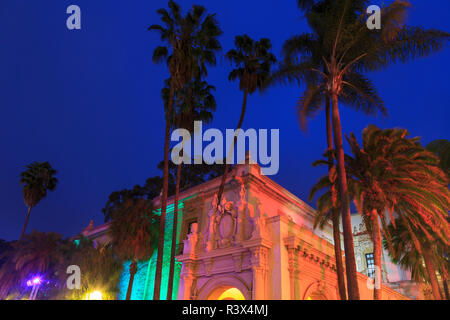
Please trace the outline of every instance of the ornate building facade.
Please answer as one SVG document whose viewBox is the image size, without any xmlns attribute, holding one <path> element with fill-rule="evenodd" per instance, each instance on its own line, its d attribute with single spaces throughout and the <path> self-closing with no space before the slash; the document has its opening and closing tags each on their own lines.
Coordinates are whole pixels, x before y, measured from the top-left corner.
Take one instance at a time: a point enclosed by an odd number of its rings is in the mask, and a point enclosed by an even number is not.
<svg viewBox="0 0 450 320">
<path fill-rule="evenodd" d="M 220 177 L 182 192 L 180 196 L 177 253 L 177 263 L 173 298 L 188 300 L 229 299 L 261 300 L 266 299 L 311 300 L 339 299 L 331 224 L 322 229 L 313 229 L 314 209 L 266 176 L 262 175 L 257 164 L 235 166 L 226 183 L 220 204 L 217 199 Z M 360 294 L 362 299 L 373 299 L 372 280 L 368 277 L 372 271 L 370 256 L 372 250 L 370 238 L 356 217 L 354 221 L 355 232 L 354 236 Z M 406 272 L 396 270 L 397 266 L 383 263 L 382 299 L 420 299 L 419 290 L 404 290 L 413 286 Z M 133 290 L 133 299 L 152 299 L 156 252 L 149 261 L 140 263 Z M 171 239 L 173 204 L 168 207 L 164 250 L 162 292 L 167 288 L 167 278 Z M 101 241 L 107 241 L 107 225 L 83 231 L 85 235 L 92 237 L 102 236 Z M 124 268 L 122 293 L 118 298 L 123 298 L 128 278 L 128 268 Z M 173 203 L 173 198 L 169 198 L 169 204 Z M 398 285 L 407 282 L 409 286 Z"/>
</svg>

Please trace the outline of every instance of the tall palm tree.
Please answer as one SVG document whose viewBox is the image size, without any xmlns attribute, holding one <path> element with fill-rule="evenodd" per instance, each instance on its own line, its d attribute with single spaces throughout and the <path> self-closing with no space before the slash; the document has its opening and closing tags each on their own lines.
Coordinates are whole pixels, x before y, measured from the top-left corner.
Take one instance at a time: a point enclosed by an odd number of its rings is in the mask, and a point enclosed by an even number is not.
<svg viewBox="0 0 450 320">
<path fill-rule="evenodd" d="M 406 26 L 403 22 L 409 2 L 397 0 L 382 9 L 383 25 L 381 30 L 369 30 L 366 25 L 366 9 L 370 3 L 365 0 L 345 0 L 341 1 L 323 0 L 299 0 L 298 4 L 301 9 L 306 11 L 306 17 L 313 32 L 293 37 L 286 42 L 283 49 L 285 56 L 282 69 L 289 71 L 284 73 L 287 78 L 306 79 L 316 79 L 316 92 L 324 92 L 331 98 L 334 146 L 335 144 L 341 202 L 341 206 L 348 291 L 349 299 L 359 299 L 351 224 L 350 210 L 344 159 L 343 141 L 338 100 L 346 94 L 347 88 L 354 92 L 353 98 L 366 97 L 366 91 L 360 87 L 375 88 L 363 73 L 384 68 L 395 62 L 406 62 L 411 59 L 426 56 L 441 49 L 450 38 L 448 33 L 435 30 L 424 30 L 423 28 Z"/>
<path fill-rule="evenodd" d="M 418 282 L 425 281 L 431 284 L 433 295 L 436 300 L 440 299 L 438 282 L 436 272 L 440 274 L 444 280 L 444 275 L 448 274 L 449 267 L 449 263 L 444 254 L 448 251 L 448 246 L 438 239 L 436 239 L 431 243 L 423 232 L 419 229 L 414 228 L 413 230 L 422 248 L 416 248 L 410 233 L 402 220 L 397 218 L 395 222 L 395 228 L 393 224 L 388 225 L 388 232 L 391 236 L 389 245 L 385 239 L 384 247 L 388 252 L 393 262 L 399 265 L 405 269 L 410 270 L 412 279 Z M 444 286 L 444 290 L 447 300 L 449 295 Z M 433 232 L 428 228 L 428 233 L 433 234 Z M 423 249 L 420 255 L 419 249 Z"/>
<path fill-rule="evenodd" d="M 160 35 L 161 41 L 168 45 L 155 48 L 153 55 L 153 62 L 158 63 L 166 62 L 169 69 L 170 77 L 169 98 L 167 107 L 165 133 L 164 156 L 163 185 L 161 204 L 161 216 L 160 237 L 158 245 L 158 254 L 155 278 L 155 284 L 154 299 L 159 300 L 161 283 L 165 220 L 168 190 L 169 160 L 170 121 L 173 110 L 173 102 L 176 91 L 181 89 L 194 78 L 200 78 L 207 74 L 207 66 L 216 64 L 216 54 L 221 48 L 218 38 L 222 33 L 214 14 L 207 14 L 204 6 L 194 5 L 188 13 L 183 18 L 180 6 L 173 1 L 168 1 L 169 10 L 161 9 L 157 11 L 161 18 L 162 25 L 152 25 L 147 29 L 157 31 Z"/>
<path fill-rule="evenodd" d="M 158 237 L 159 218 L 154 212 L 153 203 L 149 200 L 138 198 L 127 197 L 119 207 L 114 211 L 109 230 L 112 240 L 112 246 L 115 252 L 121 260 L 126 261 L 131 260 L 130 269 L 129 267 L 130 277 L 126 296 L 126 300 L 130 300 L 135 275 L 137 271 L 137 265 L 138 261 L 144 261 L 150 259 L 156 246 Z"/>
<path fill-rule="evenodd" d="M 229 155 L 231 155 L 237 140 L 238 135 L 242 126 L 246 110 L 247 100 L 248 95 L 253 93 L 257 90 L 262 91 L 265 87 L 270 77 L 272 65 L 276 63 L 276 57 L 270 51 L 272 47 L 270 39 L 262 38 L 258 41 L 253 40 L 247 34 L 235 37 L 235 49 L 228 50 L 226 57 L 236 68 L 229 73 L 229 81 L 239 81 L 239 88 L 243 93 L 243 101 L 240 116 L 232 144 L 230 148 Z M 227 156 L 224 172 L 218 192 L 218 203 L 220 203 L 228 173 L 229 167 L 229 160 Z"/>
<path fill-rule="evenodd" d="M 292 64 L 292 58 L 293 50 L 298 45 L 298 41 L 303 41 L 297 36 L 286 41 L 283 48 L 284 62 L 280 64 L 280 68 L 272 74 L 270 83 L 294 83 L 301 85 L 303 80 L 307 86 L 305 91 L 297 102 L 297 111 L 302 130 L 306 130 L 307 118 L 316 116 L 325 105 L 326 131 L 328 162 L 329 174 L 334 166 L 333 147 L 333 138 L 330 97 L 328 93 L 324 88 L 323 79 L 318 78 L 314 73 L 308 72 L 308 68 L 314 66 L 326 73 L 328 72 L 323 60 L 316 60 L 321 54 L 321 39 L 315 39 L 310 35 L 301 35 L 306 39 L 311 42 L 309 46 L 317 52 L 311 52 L 309 59 L 300 63 Z M 351 73 L 345 77 L 352 80 L 354 86 L 347 86 L 343 88 L 344 92 L 339 98 L 340 102 L 359 111 L 369 115 L 375 115 L 377 111 L 386 116 L 387 112 L 382 100 L 373 86 L 364 76 L 356 72 Z M 332 222 L 338 286 L 341 300 L 346 300 L 346 295 L 344 269 L 342 261 L 340 232 L 339 221 L 339 211 L 334 208 L 330 213 L 329 217 Z"/>
<path fill-rule="evenodd" d="M 346 156 L 347 168 L 348 173 L 356 187 L 354 189 L 354 201 L 360 213 L 368 220 L 374 244 L 374 260 L 375 266 L 381 269 L 381 228 L 390 242 L 387 225 L 389 220 L 395 226 L 395 212 L 411 231 L 416 246 L 422 248 L 421 252 L 425 257 L 430 249 L 420 245 L 418 238 L 413 230 L 418 229 L 422 232 L 431 240 L 435 236 L 448 245 L 449 226 L 446 219 L 450 208 L 450 193 L 447 186 L 448 180 L 445 174 L 438 166 L 438 159 L 430 152 L 425 150 L 418 142 L 418 138 L 408 138 L 409 133 L 405 130 L 399 129 L 390 129 L 382 130 L 373 125 L 364 129 L 362 137 L 363 145 L 359 145 L 353 133 L 348 140 L 352 151 L 352 156 Z M 374 299 L 381 299 L 381 278 L 376 274 L 375 279 L 378 283 L 375 287 L 374 294 Z M 433 293 L 439 300 L 439 291 Z M 432 229 L 433 235 L 429 233 L 426 229 Z"/>
<path fill-rule="evenodd" d="M 23 184 L 23 195 L 24 201 L 28 209 L 23 229 L 19 241 L 23 239 L 28 222 L 31 210 L 34 207 L 46 196 L 48 190 L 53 191 L 56 187 L 58 180 L 53 176 L 57 173 L 48 162 L 35 162 L 25 167 L 28 169 L 21 173 L 20 183 Z"/>
<path fill-rule="evenodd" d="M 194 132 L 194 121 L 203 121 L 208 124 L 213 118 L 212 111 L 216 110 L 216 101 L 214 96 L 211 91 L 216 89 L 205 81 L 196 79 L 187 84 L 183 89 L 176 92 L 175 103 L 175 111 L 173 115 L 173 127 L 186 129 L 190 132 Z M 175 256 L 177 235 L 178 217 L 178 208 L 181 177 L 182 163 L 178 163 L 176 171 L 176 181 L 174 205 L 174 210 L 171 253 L 169 273 L 167 297 L 168 300 L 172 300 L 174 270 L 175 266 Z M 162 93 L 163 99 L 167 106 L 169 92 L 169 88 L 164 88 Z M 182 149 L 180 156 L 182 157 Z"/>
<path fill-rule="evenodd" d="M 288 39 L 284 47 L 284 51 L 286 64 L 280 64 L 280 69 L 273 73 L 270 81 L 273 83 L 290 83 L 294 82 L 300 84 L 302 79 L 307 83 L 307 88 L 300 98 L 297 103 L 297 111 L 302 130 L 306 130 L 307 118 L 316 116 L 325 105 L 327 150 L 328 160 L 328 167 L 330 174 L 334 165 L 333 138 L 330 97 L 320 84 L 320 79 L 315 78 L 313 74 L 307 74 L 303 70 L 299 75 L 298 71 L 306 65 L 311 65 L 316 62 L 319 68 L 326 72 L 326 67 L 322 61 L 313 62 L 312 60 L 317 54 L 313 54 L 310 61 L 302 65 L 293 65 L 289 62 L 290 52 L 290 43 Z M 382 100 L 379 96 L 375 88 L 360 74 L 355 72 L 346 78 L 352 78 L 353 83 L 359 88 L 356 90 L 352 87 L 344 87 L 345 92 L 338 99 L 346 105 L 370 115 L 376 114 L 378 110 L 382 115 L 387 115 L 386 109 Z M 341 299 L 346 301 L 344 270 L 342 261 L 341 246 L 339 219 L 339 210 L 332 210 L 330 217 L 332 223 L 338 284 Z M 314 47 L 319 49 L 320 45 L 319 40 L 314 40 L 317 41 Z"/>
<path fill-rule="evenodd" d="M 316 215 L 314 219 L 314 228 L 320 227 L 322 230 L 326 224 L 331 221 L 333 230 L 334 249 L 336 266 L 339 295 L 341 300 L 346 300 L 346 294 L 344 270 L 342 259 L 341 241 L 339 224 L 340 210 L 339 212 L 340 204 L 338 193 L 338 186 L 336 172 L 336 167 L 334 163 L 333 154 L 334 150 L 328 150 L 325 154 L 327 161 L 316 161 L 313 166 L 324 162 L 328 167 L 328 175 L 321 178 L 311 189 L 309 195 L 309 201 L 313 200 L 317 192 L 324 189 L 327 190 L 317 200 L 317 206 Z M 327 116 L 327 126 L 328 124 L 328 120 L 329 116 Z"/>
</svg>

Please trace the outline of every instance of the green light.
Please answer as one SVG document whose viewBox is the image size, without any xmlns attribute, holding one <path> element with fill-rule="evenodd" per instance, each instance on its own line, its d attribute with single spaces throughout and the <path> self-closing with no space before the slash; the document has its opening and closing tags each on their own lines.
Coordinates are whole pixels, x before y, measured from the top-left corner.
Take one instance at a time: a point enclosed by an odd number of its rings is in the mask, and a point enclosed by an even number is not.
<svg viewBox="0 0 450 320">
<path fill-rule="evenodd" d="M 155 250 L 150 260 L 138 263 L 138 270 L 135 276 L 131 299 L 134 300 L 152 300 L 153 298 L 155 273 L 156 269 L 157 250 Z M 164 238 L 163 261 L 161 287 L 161 300 L 167 300 L 167 295 L 168 281 L 170 265 L 170 254 L 171 254 L 173 222 L 174 204 L 170 204 L 166 210 L 166 218 Z M 124 263 L 124 270 L 120 278 L 118 299 L 122 300 L 125 299 L 129 278 L 129 266 L 130 262 Z M 183 217 L 184 202 L 196 196 L 195 195 L 179 200 L 178 209 L 177 238 L 176 251 L 178 248 Z M 178 296 L 178 292 L 181 268 L 181 263 L 175 261 L 174 278 L 172 300 L 176 300 Z M 154 212 L 160 215 L 162 211 L 159 209 Z"/>
</svg>

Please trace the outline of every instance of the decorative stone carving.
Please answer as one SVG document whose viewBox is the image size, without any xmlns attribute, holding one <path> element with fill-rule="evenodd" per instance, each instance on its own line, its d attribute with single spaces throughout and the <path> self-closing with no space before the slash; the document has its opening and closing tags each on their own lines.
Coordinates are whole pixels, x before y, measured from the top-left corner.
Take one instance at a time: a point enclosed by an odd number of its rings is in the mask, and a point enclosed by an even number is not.
<svg viewBox="0 0 450 320">
<path fill-rule="evenodd" d="M 187 238 L 184 242 L 183 254 L 195 254 L 197 250 L 197 245 L 199 241 L 198 227 L 198 223 L 192 223 L 190 232 L 187 236 Z"/>
<path fill-rule="evenodd" d="M 262 212 L 260 209 L 260 202 L 257 198 L 256 200 L 256 204 L 254 210 L 250 210 L 250 216 L 253 221 L 253 230 L 251 238 L 252 239 L 266 238 L 266 229 L 264 217 L 262 216 Z"/>
<path fill-rule="evenodd" d="M 234 263 L 235 268 L 235 272 L 240 273 L 242 270 L 243 259 L 243 255 L 242 252 L 240 252 L 232 255 Z"/>
<path fill-rule="evenodd" d="M 215 223 L 217 215 L 218 207 L 218 197 L 216 193 L 213 198 L 212 207 L 208 214 L 209 223 L 208 228 L 208 233 L 207 238 L 208 240 L 206 244 L 206 251 L 210 251 L 214 249 L 215 249 L 216 241 L 216 223 Z"/>
<path fill-rule="evenodd" d="M 210 276 L 211 274 L 213 263 L 213 259 L 206 259 L 204 260 L 205 272 L 207 276 Z"/>
<path fill-rule="evenodd" d="M 225 196 L 223 196 L 220 205 L 218 202 L 218 197 L 216 193 L 213 200 L 212 208 L 209 214 L 208 240 L 206 246 L 206 251 L 211 251 L 217 248 L 223 248 L 228 247 L 234 244 L 237 227 L 237 211 L 233 202 L 226 200 Z"/>
<path fill-rule="evenodd" d="M 237 227 L 236 236 L 236 242 L 238 243 L 242 241 L 247 239 L 246 234 L 246 229 L 248 228 L 247 221 L 248 206 L 247 197 L 247 191 L 244 184 L 241 179 L 238 180 L 241 182 L 241 186 L 239 194 L 240 199 L 240 203 L 238 207 Z"/>
</svg>

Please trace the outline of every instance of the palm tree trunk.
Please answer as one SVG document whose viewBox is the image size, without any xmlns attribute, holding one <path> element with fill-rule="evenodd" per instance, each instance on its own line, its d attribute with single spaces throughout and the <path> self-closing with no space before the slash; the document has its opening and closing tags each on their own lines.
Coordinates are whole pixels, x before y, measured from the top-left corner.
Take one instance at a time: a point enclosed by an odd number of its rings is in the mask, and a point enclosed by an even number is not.
<svg viewBox="0 0 450 320">
<path fill-rule="evenodd" d="M 348 298 L 351 300 L 360 300 L 357 278 L 357 274 L 352 231 L 349 198 L 347 186 L 347 179 L 345 167 L 344 156 L 342 132 L 339 113 L 337 93 L 333 93 L 331 97 L 332 99 L 332 110 L 333 130 L 334 142 L 336 150 L 338 175 L 339 181 L 339 188 L 341 200 L 341 208 L 344 242 L 346 269 L 347 280 Z"/>
<path fill-rule="evenodd" d="M 182 164 L 181 162 L 177 167 L 176 187 L 174 205 L 174 213 L 173 222 L 172 239 L 171 254 L 170 261 L 169 278 L 168 283 L 167 300 L 172 300 L 173 284 L 174 273 L 175 261 L 175 256 L 177 236 L 178 216 L 178 208 L 179 196 L 180 184 Z"/>
<path fill-rule="evenodd" d="M 374 300 L 381 300 L 381 271 L 381 234 L 379 221 L 377 209 L 372 211 L 372 232 L 374 251 L 374 259 L 375 271 L 374 280 L 375 278 L 374 285 Z"/>
<path fill-rule="evenodd" d="M 236 133 L 238 133 L 238 130 L 241 129 L 245 114 L 247 101 L 248 94 L 248 90 L 244 90 L 244 94 L 243 101 L 240 118 L 237 126 L 236 131 L 233 141 L 233 143 L 230 148 L 229 153 L 229 155 L 231 155 L 234 149 L 234 147 L 237 141 L 237 137 Z M 218 204 L 220 204 L 222 193 L 223 195 L 224 187 L 227 178 L 229 166 L 228 160 L 228 156 L 226 159 L 225 170 L 223 175 L 222 176 L 221 183 L 219 188 L 218 197 Z"/>
<path fill-rule="evenodd" d="M 445 277 L 443 277 L 443 283 L 445 298 L 447 300 L 449 300 L 449 295 L 448 282 L 447 284 L 448 279 Z"/>
<path fill-rule="evenodd" d="M 161 206 L 161 213 L 159 235 L 158 244 L 157 261 L 155 275 L 155 280 L 153 300 L 159 300 L 160 296 L 162 273 L 163 251 L 164 244 L 165 222 L 168 191 L 169 160 L 170 129 L 174 95 L 174 82 L 172 77 L 169 96 L 168 107 L 166 117 L 165 139 L 164 152 L 164 159 L 163 182 L 163 188 Z"/>
<path fill-rule="evenodd" d="M 130 276 L 127 292 L 126 296 L 126 300 L 130 300 L 131 296 L 134 279 L 135 275 L 137 271 L 137 263 L 135 259 L 133 258 L 129 268 Z"/>
<path fill-rule="evenodd" d="M 25 222 L 23 228 L 19 241 L 22 241 L 23 238 L 25 233 L 29 218 L 32 207 L 30 207 L 32 206 L 28 207 L 28 211 L 27 213 Z"/>
<path fill-rule="evenodd" d="M 423 252 L 423 256 L 425 263 L 426 269 L 427 269 L 431 285 L 433 294 L 435 300 L 441 300 L 440 289 L 439 291 L 439 286 L 436 274 L 436 270 L 430 253 L 431 248 L 424 248 Z"/>
<path fill-rule="evenodd" d="M 342 300 L 347 300 L 345 283 L 344 268 L 342 260 L 342 254 L 340 234 L 340 229 L 339 216 L 338 212 L 333 212 L 332 223 L 333 230 L 334 246 L 335 258 L 336 262 L 337 276 L 338 286 L 340 298 Z"/>
<path fill-rule="evenodd" d="M 410 233 L 412 239 L 416 249 L 419 253 L 424 259 L 427 272 L 429 276 L 433 294 L 436 300 L 441 300 L 440 296 L 439 287 L 434 266 L 431 260 L 429 250 L 431 250 L 424 245 L 423 249 L 421 243 L 415 235 L 409 224 L 409 222 L 404 215 L 401 214 L 400 217 Z"/>
<path fill-rule="evenodd" d="M 338 286 L 340 298 L 342 300 L 347 300 L 345 283 L 344 270 L 342 259 L 341 244 L 340 234 L 339 217 L 338 212 L 332 212 L 332 222 L 333 232 L 334 246 L 337 275 Z M 330 101 L 328 97 L 326 99 L 326 128 L 327 144 L 329 155 L 328 159 L 330 163 L 329 167 L 329 171 L 331 170 L 332 166 L 333 157 L 331 153 L 333 149 L 333 137 L 332 133 L 331 110 Z"/>
</svg>

